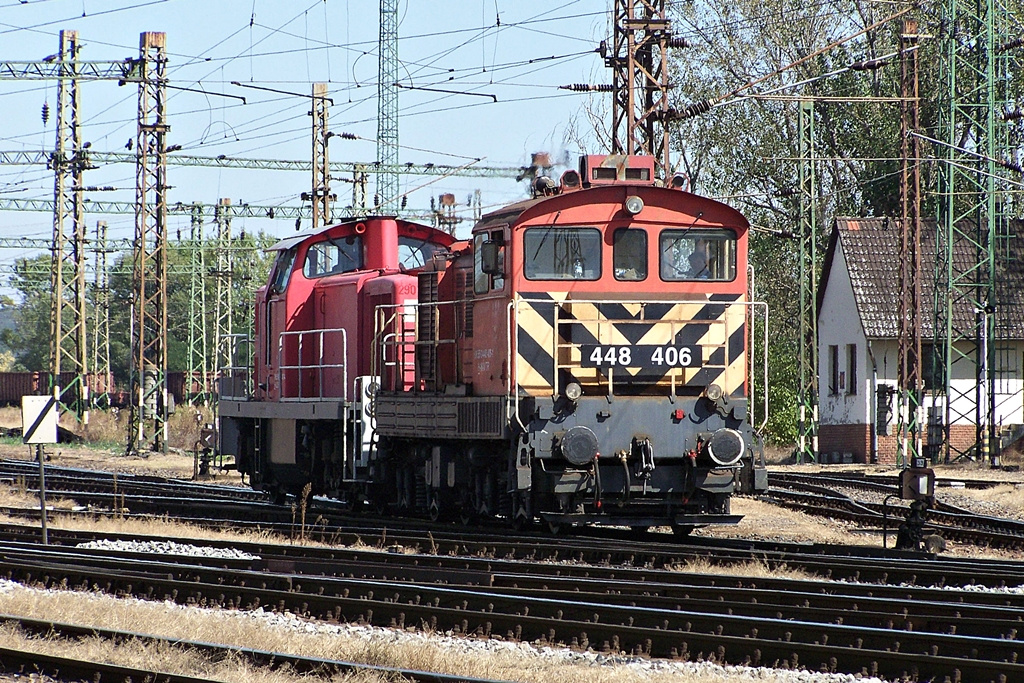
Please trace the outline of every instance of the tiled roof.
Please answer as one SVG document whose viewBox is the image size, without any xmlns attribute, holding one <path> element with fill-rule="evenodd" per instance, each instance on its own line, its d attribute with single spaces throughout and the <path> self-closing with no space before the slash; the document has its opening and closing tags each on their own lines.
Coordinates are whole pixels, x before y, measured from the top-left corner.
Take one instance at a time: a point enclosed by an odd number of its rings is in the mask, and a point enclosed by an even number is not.
<svg viewBox="0 0 1024 683">
<path fill-rule="evenodd" d="M 836 252 L 837 241 L 842 244 L 859 314 L 867 336 L 871 338 L 896 338 L 899 330 L 897 315 L 900 295 L 900 270 L 899 251 L 901 236 L 899 221 L 886 218 L 837 218 L 829 243 L 818 300 L 819 307 Z M 1014 237 L 1000 241 L 996 266 L 996 288 L 997 338 L 1024 339 L 1024 239 Z M 936 221 L 922 221 L 921 238 L 921 309 L 922 338 L 933 338 L 934 312 Z M 954 321 L 961 333 L 971 329 L 975 316 L 969 300 L 962 299 L 954 303 Z M 956 272 L 964 274 L 977 259 L 975 246 L 964 243 L 955 251 Z M 1024 223 L 1015 220 L 1008 232 L 1013 235 L 1024 233 Z"/>
</svg>

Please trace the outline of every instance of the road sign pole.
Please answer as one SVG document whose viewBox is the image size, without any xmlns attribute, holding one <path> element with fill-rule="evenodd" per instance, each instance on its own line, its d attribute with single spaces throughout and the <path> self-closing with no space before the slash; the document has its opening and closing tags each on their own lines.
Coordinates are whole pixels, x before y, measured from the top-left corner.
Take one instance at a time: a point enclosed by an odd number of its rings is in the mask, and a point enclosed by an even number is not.
<svg viewBox="0 0 1024 683">
<path fill-rule="evenodd" d="M 44 462 L 43 444 L 36 444 L 36 450 L 39 466 L 39 494 L 41 518 L 42 541 L 44 545 L 48 544 L 47 518 L 45 489 Z"/>
</svg>

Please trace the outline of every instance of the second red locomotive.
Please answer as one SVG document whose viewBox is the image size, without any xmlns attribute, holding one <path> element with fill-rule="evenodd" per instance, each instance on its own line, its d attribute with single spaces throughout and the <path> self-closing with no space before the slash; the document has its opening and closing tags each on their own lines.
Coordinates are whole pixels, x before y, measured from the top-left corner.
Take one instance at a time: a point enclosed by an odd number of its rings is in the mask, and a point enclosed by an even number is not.
<svg viewBox="0 0 1024 683">
<path fill-rule="evenodd" d="M 534 198 L 486 214 L 463 243 L 439 231 L 385 216 L 353 220 L 276 245 L 278 256 L 267 285 L 258 291 L 253 362 L 225 372 L 219 404 L 220 451 L 231 455 L 256 488 L 296 494 L 310 483 L 313 492 L 380 509 L 470 519 L 495 516 L 517 525 L 541 519 L 554 529 L 582 523 L 671 527 L 684 533 L 699 525 L 737 522 L 728 505 L 733 492 L 756 492 L 768 485 L 749 400 L 751 318 L 765 310 L 747 297 L 747 221 L 734 208 L 657 182 L 650 157 L 583 157 L 579 172 L 567 171 L 559 182 L 538 178 Z"/>
</svg>

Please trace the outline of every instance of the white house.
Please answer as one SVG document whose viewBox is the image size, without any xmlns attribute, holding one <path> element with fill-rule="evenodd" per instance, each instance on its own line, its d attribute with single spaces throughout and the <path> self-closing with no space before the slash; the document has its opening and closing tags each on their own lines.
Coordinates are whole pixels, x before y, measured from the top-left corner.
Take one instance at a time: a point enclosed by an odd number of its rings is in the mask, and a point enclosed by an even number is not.
<svg viewBox="0 0 1024 683">
<path fill-rule="evenodd" d="M 898 304 L 900 295 L 899 222 L 883 218 L 839 218 L 830 236 L 818 293 L 818 335 L 819 451 L 824 462 L 846 459 L 856 462 L 894 462 L 897 452 Z M 1024 273 L 1020 262 L 1012 258 L 1000 261 L 997 292 L 997 328 L 994 340 L 995 420 L 1002 431 L 1017 431 L 1024 422 L 1024 314 Z M 931 442 L 937 444 L 946 417 L 945 396 L 933 394 L 932 349 L 934 318 L 935 222 L 926 222 L 922 228 L 921 283 L 922 362 L 925 385 L 924 416 L 932 429 Z M 967 448 L 976 441 L 977 390 L 976 362 L 960 362 L 953 365 L 949 434 L 950 443 L 959 451 Z M 960 330 L 973 329 L 975 315 L 966 302 L 958 302 L 953 314 Z M 963 354 L 973 354 L 974 343 L 959 349 Z M 988 400 L 988 390 L 979 392 L 983 408 Z"/>
</svg>

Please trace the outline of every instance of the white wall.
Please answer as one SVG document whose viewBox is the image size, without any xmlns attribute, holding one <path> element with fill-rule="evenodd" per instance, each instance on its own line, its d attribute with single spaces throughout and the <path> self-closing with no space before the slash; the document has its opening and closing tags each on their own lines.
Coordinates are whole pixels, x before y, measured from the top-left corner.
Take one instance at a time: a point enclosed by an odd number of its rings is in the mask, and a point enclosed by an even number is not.
<svg viewBox="0 0 1024 683">
<path fill-rule="evenodd" d="M 818 318 L 818 362 L 819 424 L 866 424 L 872 422 L 870 415 L 872 373 L 865 339 L 858 314 L 841 241 L 837 248 Z M 837 346 L 839 380 L 834 392 L 830 390 L 831 371 L 830 346 Z M 854 360 L 856 367 L 856 378 L 851 383 L 848 345 L 855 345 Z"/>
<path fill-rule="evenodd" d="M 895 389 L 898 379 L 898 345 L 895 339 L 876 339 L 871 341 L 870 352 L 860 321 L 841 241 L 837 248 L 818 318 L 819 422 L 824 425 L 857 424 L 874 423 L 874 393 L 878 385 L 885 384 Z M 1002 425 L 1024 425 L 1024 341 L 999 342 L 1005 350 L 998 354 L 997 363 L 1003 371 L 997 380 L 996 421 Z M 951 414 L 954 424 L 973 424 L 975 412 L 974 387 L 976 383 L 974 363 L 960 362 L 953 366 L 954 405 Z M 856 345 L 856 387 L 852 388 L 847 375 L 837 393 L 830 392 L 830 346 L 836 346 L 839 354 L 839 373 L 848 373 L 847 347 L 850 343 Z M 930 392 L 924 398 L 925 415 L 933 403 Z M 872 378 L 872 356 L 877 370 L 877 386 Z M 891 414 L 890 427 L 895 430 L 897 415 Z M 894 396 L 892 403 L 894 408 L 899 404 Z M 940 399 L 939 407 L 944 409 L 944 399 Z M 970 392 L 962 397 L 958 392 Z"/>
</svg>

